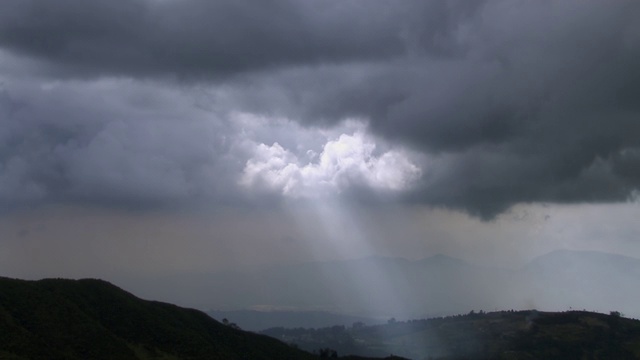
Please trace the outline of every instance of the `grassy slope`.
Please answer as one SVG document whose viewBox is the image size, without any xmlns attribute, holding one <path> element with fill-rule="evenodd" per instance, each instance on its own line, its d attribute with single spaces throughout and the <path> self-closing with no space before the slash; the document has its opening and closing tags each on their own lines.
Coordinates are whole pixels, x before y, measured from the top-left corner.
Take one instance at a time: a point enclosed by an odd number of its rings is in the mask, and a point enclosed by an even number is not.
<svg viewBox="0 0 640 360">
<path fill-rule="evenodd" d="M 106 282 L 98 280 L 72 280 L 52 279 L 37 281 L 29 281 L 0 278 L 0 359 L 215 359 L 309 359 L 311 355 L 294 349 L 276 340 L 264 336 L 233 329 L 217 322 L 200 311 L 182 308 L 164 303 L 142 300 Z"/>
<path fill-rule="evenodd" d="M 444 359 L 601 359 L 640 359 L 640 321 L 584 311 L 557 313 L 535 312 L 524 311 L 522 312 L 500 312 L 449 319 L 446 319 L 419 333 L 407 334 L 394 339 L 393 344 L 409 343 L 418 339 L 438 339 L 438 343 L 432 344 L 434 352 Z"/>
<path fill-rule="evenodd" d="M 392 345 L 400 349 L 402 344 L 413 344 L 420 343 L 429 347 L 435 358 L 451 359 L 640 359 L 640 321 L 581 311 L 562 313 L 526 312 L 506 313 L 493 313 L 434 321 L 429 327 L 419 332 L 409 333 L 390 338 Z"/>
<path fill-rule="evenodd" d="M 414 359 L 440 359 L 444 360 L 471 359 L 499 359 L 506 360 L 529 359 L 557 359 L 561 360 L 580 359 L 640 359 L 640 321 L 621 317 L 583 311 L 577 311 L 557 313 L 532 311 L 510 311 L 455 316 L 355 328 L 297 329 L 274 328 L 264 333 L 298 344 L 303 349 L 330 347 L 337 349 L 340 354 L 350 353 L 365 356 L 384 356 L 392 354 Z"/>
</svg>

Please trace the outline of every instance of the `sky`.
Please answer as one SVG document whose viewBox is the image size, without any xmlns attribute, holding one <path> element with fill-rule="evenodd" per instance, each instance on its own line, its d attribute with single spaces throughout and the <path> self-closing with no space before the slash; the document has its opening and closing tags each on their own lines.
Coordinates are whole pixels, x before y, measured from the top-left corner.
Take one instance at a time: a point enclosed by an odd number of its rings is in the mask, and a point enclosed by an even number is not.
<svg viewBox="0 0 640 360">
<path fill-rule="evenodd" d="M 478 264 L 518 268 L 537 256 L 559 249 L 602 251 L 640 258 L 640 21 L 640 3 L 634 0 L 349 1 L 127 0 L 3 0 L 0 4 L 0 275 L 26 278 L 172 274 L 377 256 L 419 259 L 441 253 Z"/>
</svg>

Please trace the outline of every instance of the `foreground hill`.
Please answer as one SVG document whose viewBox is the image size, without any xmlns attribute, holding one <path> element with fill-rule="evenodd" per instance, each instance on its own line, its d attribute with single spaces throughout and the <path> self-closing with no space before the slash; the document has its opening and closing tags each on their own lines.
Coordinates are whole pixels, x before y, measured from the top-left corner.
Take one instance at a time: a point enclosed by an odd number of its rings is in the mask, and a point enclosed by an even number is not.
<svg viewBox="0 0 640 360">
<path fill-rule="evenodd" d="M 200 311 L 182 308 L 164 303 L 142 300 L 106 282 L 98 280 L 73 280 L 51 279 L 36 281 L 17 280 L 0 277 L 0 359 L 226 359 L 304 359 L 315 358 L 310 354 L 298 350 L 270 337 L 242 331 L 219 323 Z"/>
<path fill-rule="evenodd" d="M 353 354 L 363 356 L 382 356 L 390 353 L 412 359 L 468 360 L 494 359 L 511 360 L 556 359 L 560 360 L 583 359 L 640 359 L 640 321 L 624 318 L 617 313 L 609 315 L 583 311 L 575 311 L 559 313 L 533 311 L 479 313 L 405 322 L 391 321 L 386 325 L 367 326 L 359 325 L 351 327 L 337 326 L 319 329 L 295 329 L 271 328 L 263 333 L 294 344 L 303 349 L 332 348 L 341 354 Z"/>
</svg>

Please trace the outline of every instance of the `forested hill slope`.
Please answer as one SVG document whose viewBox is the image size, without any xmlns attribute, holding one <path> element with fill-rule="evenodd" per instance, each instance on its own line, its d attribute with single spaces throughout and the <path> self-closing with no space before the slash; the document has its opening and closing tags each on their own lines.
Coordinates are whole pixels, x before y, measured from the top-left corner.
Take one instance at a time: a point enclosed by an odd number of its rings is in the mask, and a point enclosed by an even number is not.
<svg viewBox="0 0 640 360">
<path fill-rule="evenodd" d="M 302 349 L 333 348 L 340 354 L 352 354 L 362 356 L 380 357 L 390 353 L 410 359 L 461 360 L 532 360 L 536 359 L 555 360 L 579 360 L 583 359 L 604 360 L 631 360 L 640 359 L 640 321 L 623 317 L 620 313 L 614 311 L 610 315 L 584 311 L 554 312 L 542 312 L 534 310 L 525 311 L 473 312 L 468 314 L 428 319 L 404 321 L 390 321 L 386 324 L 368 326 L 361 324 L 351 327 L 338 326 L 316 329 L 294 329 L 274 328 L 266 330 L 262 333 L 296 344 Z"/>
<path fill-rule="evenodd" d="M 0 359 L 233 359 L 304 359 L 315 358 L 311 354 L 300 351 L 269 337 L 239 330 L 219 323 L 200 311 L 182 308 L 170 304 L 142 300 L 123 290 L 105 281 L 88 279 L 82 280 L 51 279 L 36 281 L 19 280 L 0 277 Z"/>
</svg>

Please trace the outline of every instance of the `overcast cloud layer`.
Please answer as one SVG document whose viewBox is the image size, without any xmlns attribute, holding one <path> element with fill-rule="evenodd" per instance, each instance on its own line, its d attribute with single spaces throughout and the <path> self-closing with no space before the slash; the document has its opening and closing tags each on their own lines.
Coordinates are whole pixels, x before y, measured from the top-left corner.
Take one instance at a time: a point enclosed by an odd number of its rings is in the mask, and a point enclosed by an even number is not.
<svg viewBox="0 0 640 360">
<path fill-rule="evenodd" d="M 92 203 L 106 206 L 153 207 L 179 204 L 244 202 L 249 199 L 328 192 L 361 194 L 394 193 L 405 201 L 459 209 L 488 219 L 520 202 L 615 202 L 629 200 L 640 184 L 640 3 L 634 0 L 598 1 L 312 1 L 98 0 L 5 0 L 0 5 L 0 199 L 3 209 L 48 202 Z"/>
</svg>

